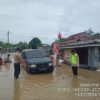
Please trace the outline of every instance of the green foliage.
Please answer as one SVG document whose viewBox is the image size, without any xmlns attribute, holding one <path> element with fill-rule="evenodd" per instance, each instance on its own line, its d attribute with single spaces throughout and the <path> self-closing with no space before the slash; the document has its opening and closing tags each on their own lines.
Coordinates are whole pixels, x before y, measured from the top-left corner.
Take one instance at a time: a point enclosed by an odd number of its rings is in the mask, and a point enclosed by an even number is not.
<svg viewBox="0 0 100 100">
<path fill-rule="evenodd" d="M 34 48 L 40 47 L 42 44 L 41 40 L 38 38 L 36 37 L 32 39 L 29 43 L 29 47 Z"/>
<path fill-rule="evenodd" d="M 55 42 L 62 42 L 66 40 L 68 38 L 63 38 L 59 39 L 56 39 Z"/>
<path fill-rule="evenodd" d="M 95 33 L 93 36 L 93 37 L 98 38 L 100 38 L 100 33 Z"/>
<path fill-rule="evenodd" d="M 0 42 L 0 47 L 4 46 L 3 45 L 3 42 L 1 40 Z"/>
<path fill-rule="evenodd" d="M 29 48 L 28 44 L 25 42 L 20 42 L 14 46 L 17 47 L 21 49 L 21 50 Z"/>
<path fill-rule="evenodd" d="M 12 47 L 12 44 L 11 44 L 0 42 L 0 46 L 4 48 L 5 49 Z"/>
</svg>

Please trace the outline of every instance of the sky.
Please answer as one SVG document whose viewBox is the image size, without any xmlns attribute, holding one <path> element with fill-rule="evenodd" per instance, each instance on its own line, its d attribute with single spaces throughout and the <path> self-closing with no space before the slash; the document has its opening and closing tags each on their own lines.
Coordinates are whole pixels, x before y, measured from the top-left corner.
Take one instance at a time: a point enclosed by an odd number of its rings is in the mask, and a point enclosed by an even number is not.
<svg viewBox="0 0 100 100">
<path fill-rule="evenodd" d="M 51 44 L 56 38 L 57 40 L 57 35 L 60 31 L 62 33 L 62 37 L 68 38 L 67 37 L 70 35 L 78 33 L 89 29 L 90 28 L 95 31 L 98 32 L 100 32 L 100 0 L 0 0 L 0 40 L 6 42 L 7 40 L 7 32 L 9 29 L 10 33 L 10 43 L 17 43 L 20 41 L 29 42 L 32 38 L 37 37 L 39 37 L 43 44 Z"/>
</svg>

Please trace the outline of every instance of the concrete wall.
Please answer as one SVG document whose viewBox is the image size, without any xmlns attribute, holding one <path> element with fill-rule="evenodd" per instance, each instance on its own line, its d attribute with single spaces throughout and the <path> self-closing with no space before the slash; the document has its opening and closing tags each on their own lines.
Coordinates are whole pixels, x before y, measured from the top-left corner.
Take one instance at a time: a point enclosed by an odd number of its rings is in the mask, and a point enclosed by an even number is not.
<svg viewBox="0 0 100 100">
<path fill-rule="evenodd" d="M 95 47 L 95 58 L 94 56 L 95 60 L 95 66 L 98 67 L 99 67 L 99 47 Z"/>
<path fill-rule="evenodd" d="M 94 67 L 95 66 L 94 59 L 94 49 L 95 48 L 91 47 L 89 48 L 88 49 L 88 66 L 90 67 Z"/>
<path fill-rule="evenodd" d="M 92 47 L 88 48 L 88 65 L 89 67 L 94 69 L 98 67 L 99 61 L 99 47 Z"/>
</svg>

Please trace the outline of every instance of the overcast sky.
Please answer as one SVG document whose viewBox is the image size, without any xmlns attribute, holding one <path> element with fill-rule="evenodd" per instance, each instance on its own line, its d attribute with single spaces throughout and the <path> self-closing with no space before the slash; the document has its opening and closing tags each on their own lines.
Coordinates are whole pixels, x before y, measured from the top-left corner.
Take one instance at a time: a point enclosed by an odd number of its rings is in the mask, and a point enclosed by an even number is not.
<svg viewBox="0 0 100 100">
<path fill-rule="evenodd" d="M 66 37 L 72 34 L 73 34 L 87 30 L 90 28 L 97 32 L 100 32 L 100 0 L 0 0 L 0 40 L 5 41 L 7 41 L 7 35 L 5 35 L 9 29 L 10 33 L 10 42 L 12 43 L 16 43 L 20 41 L 24 41 L 28 42 L 29 41 L 34 37 L 39 37 L 42 41 L 44 43 L 49 43 L 49 44 L 57 38 L 58 31 L 59 32 L 61 32 L 63 37 Z"/>
</svg>

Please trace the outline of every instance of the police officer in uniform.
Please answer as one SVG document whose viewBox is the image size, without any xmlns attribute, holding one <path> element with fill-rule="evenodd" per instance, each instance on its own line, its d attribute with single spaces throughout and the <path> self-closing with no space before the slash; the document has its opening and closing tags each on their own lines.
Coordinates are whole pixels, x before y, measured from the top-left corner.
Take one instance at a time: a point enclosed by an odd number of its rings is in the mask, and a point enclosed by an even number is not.
<svg viewBox="0 0 100 100">
<path fill-rule="evenodd" d="M 79 63 L 79 58 L 78 54 L 77 54 L 75 49 L 72 49 L 71 52 L 72 56 L 71 54 L 71 63 L 73 75 L 76 76 L 78 75 L 78 71 Z"/>
</svg>

